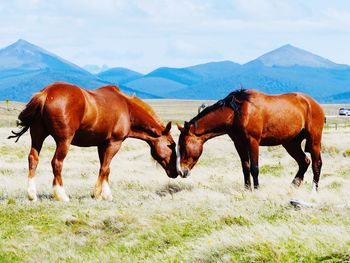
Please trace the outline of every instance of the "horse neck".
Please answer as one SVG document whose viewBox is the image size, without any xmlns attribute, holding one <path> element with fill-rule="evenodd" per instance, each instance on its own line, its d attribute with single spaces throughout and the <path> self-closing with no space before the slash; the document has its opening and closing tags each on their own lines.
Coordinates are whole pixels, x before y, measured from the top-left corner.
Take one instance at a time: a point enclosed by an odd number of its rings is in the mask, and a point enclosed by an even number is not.
<svg viewBox="0 0 350 263">
<path fill-rule="evenodd" d="M 143 140 L 150 144 L 153 138 L 160 136 L 162 131 L 164 128 L 162 124 L 154 114 L 154 113 L 147 110 L 131 100 L 129 102 L 130 126 L 129 137 Z"/>
<path fill-rule="evenodd" d="M 194 131 L 195 135 L 201 137 L 205 141 L 212 138 L 222 135 L 227 134 L 232 126 L 234 118 L 234 114 L 233 110 L 227 108 L 223 108 L 209 113 L 203 116 L 194 122 Z"/>
</svg>

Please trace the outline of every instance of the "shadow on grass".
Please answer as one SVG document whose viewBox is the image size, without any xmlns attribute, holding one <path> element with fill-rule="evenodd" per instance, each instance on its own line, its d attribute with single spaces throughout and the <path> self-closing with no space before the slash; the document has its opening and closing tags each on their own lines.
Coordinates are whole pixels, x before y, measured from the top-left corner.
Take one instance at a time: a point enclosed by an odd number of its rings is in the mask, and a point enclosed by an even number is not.
<svg viewBox="0 0 350 263">
<path fill-rule="evenodd" d="M 191 191 L 193 188 L 193 186 L 191 185 L 179 183 L 175 183 L 171 182 L 163 186 L 155 192 L 158 195 L 162 197 L 163 197 L 170 194 L 171 195 L 173 195 L 177 193 L 185 190 L 186 191 Z"/>
</svg>

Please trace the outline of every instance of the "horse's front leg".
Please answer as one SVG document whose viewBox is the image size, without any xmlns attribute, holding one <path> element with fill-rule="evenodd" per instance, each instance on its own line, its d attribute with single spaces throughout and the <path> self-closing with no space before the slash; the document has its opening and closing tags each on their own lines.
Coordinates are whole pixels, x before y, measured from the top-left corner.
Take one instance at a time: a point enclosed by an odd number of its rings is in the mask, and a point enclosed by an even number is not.
<svg viewBox="0 0 350 263">
<path fill-rule="evenodd" d="M 235 146 L 238 153 L 240 157 L 241 161 L 242 168 L 244 176 L 244 184 L 246 189 L 251 191 L 252 190 L 251 186 L 250 173 L 250 165 L 249 158 L 248 145 L 237 142 L 235 142 Z"/>
<path fill-rule="evenodd" d="M 250 170 L 253 178 L 254 188 L 257 189 L 259 188 L 259 182 L 258 178 L 259 172 L 259 141 L 255 139 L 251 139 L 249 145 L 249 150 L 250 166 Z"/>
<path fill-rule="evenodd" d="M 121 146 L 122 141 L 110 141 L 98 146 L 98 150 L 100 162 L 101 167 L 100 168 L 99 175 L 93 192 L 92 197 L 96 199 L 102 199 L 111 201 L 113 199 L 109 185 L 110 164 L 112 159 L 119 150 Z"/>
</svg>

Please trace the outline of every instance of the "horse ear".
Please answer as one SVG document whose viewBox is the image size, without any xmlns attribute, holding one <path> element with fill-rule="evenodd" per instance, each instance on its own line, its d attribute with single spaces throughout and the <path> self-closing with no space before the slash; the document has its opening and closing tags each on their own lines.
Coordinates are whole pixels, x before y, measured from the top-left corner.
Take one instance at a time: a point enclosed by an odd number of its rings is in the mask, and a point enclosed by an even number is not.
<svg viewBox="0 0 350 263">
<path fill-rule="evenodd" d="M 184 127 L 187 131 L 190 127 L 190 126 L 189 122 L 185 121 L 184 123 Z"/>
<path fill-rule="evenodd" d="M 164 135 L 170 134 L 169 133 L 170 131 L 172 126 L 172 122 L 170 121 L 169 121 L 166 126 L 162 133 Z"/>
<path fill-rule="evenodd" d="M 185 131 L 187 131 L 189 135 L 192 135 L 193 134 L 190 129 L 191 128 L 191 124 L 189 122 L 185 121 L 184 123 L 184 127 Z"/>
<path fill-rule="evenodd" d="M 180 132 L 183 132 L 185 130 L 183 126 L 177 123 L 177 127 Z"/>
</svg>

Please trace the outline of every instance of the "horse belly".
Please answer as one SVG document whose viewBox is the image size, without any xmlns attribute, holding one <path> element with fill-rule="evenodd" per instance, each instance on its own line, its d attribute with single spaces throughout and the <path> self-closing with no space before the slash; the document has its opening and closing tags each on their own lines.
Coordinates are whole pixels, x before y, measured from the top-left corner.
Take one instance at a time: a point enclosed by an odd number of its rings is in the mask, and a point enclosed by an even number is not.
<svg viewBox="0 0 350 263">
<path fill-rule="evenodd" d="M 86 147 L 95 146 L 99 145 L 105 141 L 108 136 L 109 135 L 104 132 L 99 133 L 95 131 L 80 130 L 77 130 L 74 136 L 71 144 L 74 145 L 82 147 Z"/>
<path fill-rule="evenodd" d="M 304 128 L 304 124 L 302 123 L 302 119 L 296 119 L 298 120 L 294 120 L 294 122 L 290 123 L 284 121 L 274 122 L 276 123 L 271 123 L 265 126 L 262 133 L 260 145 L 265 146 L 271 146 L 283 144 L 289 141 L 299 135 L 300 133 Z"/>
<path fill-rule="evenodd" d="M 72 144 L 77 146 L 84 147 L 96 146 L 99 145 L 104 142 L 110 137 L 109 134 L 108 129 L 98 131 L 96 130 L 82 129 L 78 129 L 75 133 L 72 142 Z"/>
<path fill-rule="evenodd" d="M 127 135 L 128 131 L 128 127 L 126 119 L 128 119 L 125 116 L 111 117 L 107 119 L 100 116 L 99 121 L 92 124 L 82 123 L 81 127 L 76 131 L 72 141 L 73 146 L 74 145 L 83 147 L 96 146 L 100 145 L 111 139 L 116 140 L 123 140 Z"/>
</svg>

